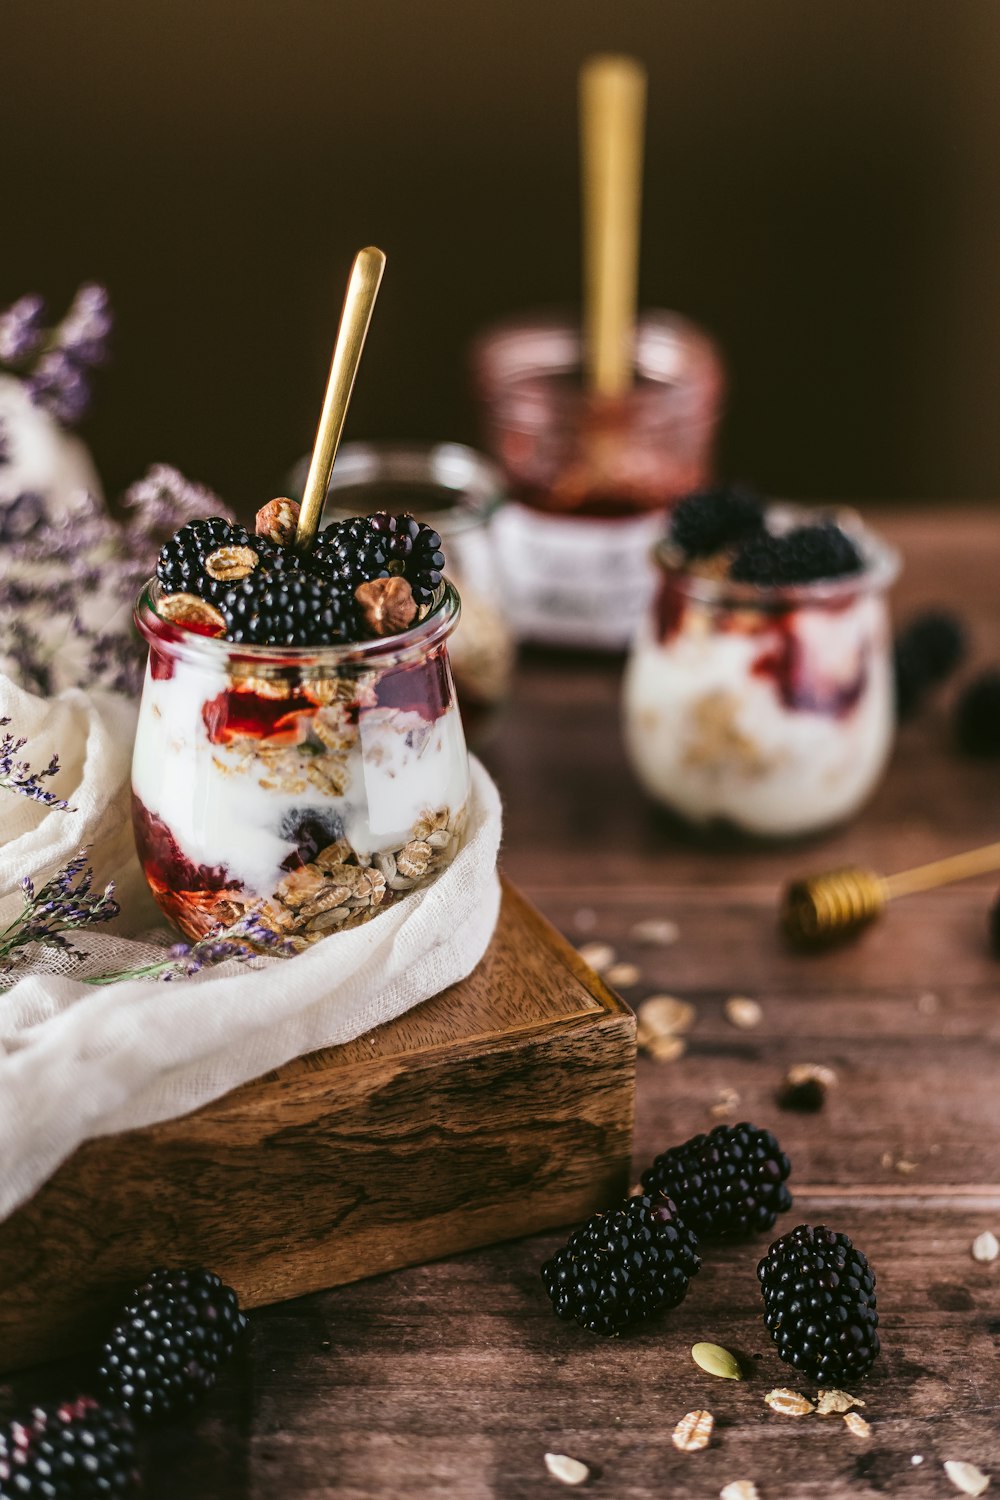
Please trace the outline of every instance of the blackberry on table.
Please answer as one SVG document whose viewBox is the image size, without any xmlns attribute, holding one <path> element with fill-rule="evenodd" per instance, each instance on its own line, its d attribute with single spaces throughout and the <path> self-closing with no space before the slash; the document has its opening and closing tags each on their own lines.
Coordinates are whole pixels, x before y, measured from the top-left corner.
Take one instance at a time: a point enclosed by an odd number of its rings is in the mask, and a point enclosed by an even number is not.
<svg viewBox="0 0 1000 1500">
<path fill-rule="evenodd" d="M 880 1351 L 874 1275 L 865 1256 L 847 1236 L 822 1226 L 801 1225 L 773 1243 L 756 1268 L 765 1304 L 764 1320 L 781 1358 L 821 1385 L 838 1385 L 866 1377 Z"/>
<path fill-rule="evenodd" d="M 577 1321 L 586 1330 L 607 1336 L 679 1304 L 686 1294 L 690 1280 L 700 1267 L 696 1237 L 679 1217 L 674 1204 L 666 1197 L 656 1194 L 632 1196 L 620 1208 L 593 1215 L 541 1269 L 543 1282 L 558 1318 Z"/>
<path fill-rule="evenodd" d="M 353 598 L 327 580 L 292 566 L 287 561 L 262 573 L 256 573 L 228 589 L 219 606 L 226 623 L 226 638 L 234 643 L 283 646 L 321 646 L 356 640 L 360 633 L 357 610 Z"/>
<path fill-rule="evenodd" d="M 259 554 L 268 544 L 260 538 L 250 536 L 245 528 L 220 517 L 193 520 L 177 530 L 161 549 L 156 564 L 156 576 L 165 593 L 183 592 L 197 595 L 217 605 L 231 585 L 211 578 L 205 569 L 206 559 L 219 548 L 234 546 L 250 547 Z"/>
<path fill-rule="evenodd" d="M 790 1209 L 793 1200 L 785 1183 L 792 1168 L 773 1133 L 743 1122 L 734 1126 L 721 1125 L 657 1156 L 651 1167 L 642 1174 L 642 1186 L 649 1192 L 659 1192 L 673 1200 L 687 1225 L 700 1237 L 711 1238 L 744 1236 L 772 1229 L 778 1215 Z"/>
<path fill-rule="evenodd" d="M 215 1384 L 219 1368 L 230 1355 L 246 1324 L 235 1292 L 216 1275 L 202 1269 L 173 1271 L 163 1269 L 155 1271 L 133 1292 L 102 1351 L 100 1376 L 109 1397 L 125 1410 L 141 1418 L 157 1418 L 191 1406 Z"/>
<path fill-rule="evenodd" d="M 0 1500 L 115 1500 L 134 1494 L 138 1481 L 135 1435 L 131 1420 L 122 1410 L 102 1408 L 94 1398 L 85 1396 L 54 1406 L 36 1408 L 26 1420 L 13 1422 L 0 1431 Z"/>
<path fill-rule="evenodd" d="M 732 485 L 696 491 L 682 498 L 674 507 L 670 515 L 669 538 L 688 558 L 707 557 L 739 543 L 764 529 L 764 505 L 758 494 L 750 488 Z"/>
<path fill-rule="evenodd" d="M 984 671 L 970 681 L 961 694 L 956 707 L 955 727 L 958 744 L 963 751 L 971 755 L 987 758 L 1000 757 L 1000 669 L 992 668 Z"/>
<path fill-rule="evenodd" d="M 764 532 L 747 539 L 734 559 L 729 573 L 733 581 L 766 586 L 789 586 L 859 573 L 863 567 L 863 558 L 855 542 L 845 531 L 832 521 L 798 527 L 777 535 Z"/>
<path fill-rule="evenodd" d="M 894 645 L 894 654 L 897 712 L 900 719 L 910 718 L 919 708 L 928 692 L 945 681 L 962 661 L 966 653 L 966 637 L 961 621 L 953 612 L 942 609 L 928 609 L 913 617 L 897 635 Z"/>
</svg>

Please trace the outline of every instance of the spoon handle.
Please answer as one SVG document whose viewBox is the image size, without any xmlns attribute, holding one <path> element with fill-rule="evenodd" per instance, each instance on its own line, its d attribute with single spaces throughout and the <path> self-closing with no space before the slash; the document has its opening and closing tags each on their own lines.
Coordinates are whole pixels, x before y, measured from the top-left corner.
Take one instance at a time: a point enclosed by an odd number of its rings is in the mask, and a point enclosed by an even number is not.
<svg viewBox="0 0 1000 1500">
<path fill-rule="evenodd" d="M 634 59 L 622 56 L 597 56 L 584 65 L 579 80 L 580 131 L 583 201 L 584 316 L 587 384 L 596 395 L 618 397 L 631 385 L 637 293 L 646 76 L 643 67 Z"/>
<path fill-rule="evenodd" d="M 332 470 L 363 349 L 386 261 L 385 254 L 374 246 L 359 251 L 353 262 L 333 353 L 323 406 L 304 490 L 295 538 L 295 547 L 301 553 L 312 547 L 317 534 Z"/>
</svg>

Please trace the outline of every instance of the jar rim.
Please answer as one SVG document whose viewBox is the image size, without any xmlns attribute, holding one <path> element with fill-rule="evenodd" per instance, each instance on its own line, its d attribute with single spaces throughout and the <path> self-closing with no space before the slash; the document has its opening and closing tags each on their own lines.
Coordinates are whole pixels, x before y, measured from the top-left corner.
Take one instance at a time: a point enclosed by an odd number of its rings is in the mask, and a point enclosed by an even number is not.
<svg viewBox="0 0 1000 1500">
<path fill-rule="evenodd" d="M 164 593 L 155 575 L 144 583 L 136 599 L 133 614 L 134 624 L 151 647 L 210 668 L 237 661 L 264 667 L 335 669 L 342 666 L 372 665 L 382 668 L 425 655 L 454 631 L 461 613 L 461 596 L 450 579 L 443 579 L 432 609 L 422 621 L 397 634 L 350 643 L 310 646 L 251 645 L 205 635 L 168 621 L 158 614 L 155 606 Z"/>
<path fill-rule="evenodd" d="M 867 525 L 853 507 L 813 507 L 798 502 L 770 502 L 767 512 L 787 529 L 792 525 L 833 521 L 857 544 L 865 566 L 857 572 L 792 584 L 763 584 L 747 583 L 695 573 L 666 537 L 652 548 L 653 562 L 687 597 L 696 602 L 714 606 L 771 611 L 807 605 L 836 604 L 862 593 L 884 593 L 895 581 L 901 569 L 900 553 Z"/>
</svg>

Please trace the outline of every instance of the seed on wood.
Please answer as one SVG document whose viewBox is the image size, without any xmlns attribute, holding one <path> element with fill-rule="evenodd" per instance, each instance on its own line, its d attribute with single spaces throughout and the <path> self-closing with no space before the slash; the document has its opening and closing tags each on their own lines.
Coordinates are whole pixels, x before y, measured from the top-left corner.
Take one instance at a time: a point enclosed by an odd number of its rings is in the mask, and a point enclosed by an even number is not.
<svg viewBox="0 0 1000 1500">
<path fill-rule="evenodd" d="M 740 1380 L 743 1378 L 741 1367 L 733 1354 L 720 1346 L 707 1342 L 699 1342 L 693 1346 L 691 1352 L 694 1362 L 702 1369 L 708 1373 L 721 1378 Z"/>
<path fill-rule="evenodd" d="M 990 1476 L 986 1475 L 975 1465 L 962 1461 L 945 1461 L 944 1468 L 947 1476 L 956 1489 L 967 1495 L 976 1496 L 982 1495 L 990 1484 Z"/>
<path fill-rule="evenodd" d="M 725 1001 L 724 1012 L 727 1020 L 739 1029 L 752 1029 L 759 1025 L 763 1017 L 763 1011 L 759 1003 L 752 999 L 744 996 L 733 996 Z"/>
<path fill-rule="evenodd" d="M 870 1425 L 858 1412 L 850 1411 L 843 1415 L 843 1420 L 847 1428 L 854 1435 L 862 1438 L 869 1437 L 871 1430 Z"/>
<path fill-rule="evenodd" d="M 641 977 L 641 972 L 637 966 L 627 961 L 613 964 L 605 970 L 603 976 L 609 984 L 619 988 L 629 988 L 638 983 Z"/>
<path fill-rule="evenodd" d="M 759 1493 L 756 1486 L 752 1481 L 740 1480 L 728 1483 L 720 1492 L 720 1500 L 760 1500 Z"/>
<path fill-rule="evenodd" d="M 863 1407 L 866 1403 L 862 1400 L 844 1391 L 837 1389 L 831 1389 L 818 1392 L 816 1410 L 819 1415 L 836 1414 L 842 1414 L 849 1411 L 853 1407 Z"/>
<path fill-rule="evenodd" d="M 675 1427 L 672 1434 L 672 1442 L 680 1451 L 689 1452 L 698 1451 L 707 1447 L 711 1439 L 714 1423 L 714 1415 L 708 1410 L 693 1410 L 682 1417 Z"/>
<path fill-rule="evenodd" d="M 740 1096 L 737 1091 L 730 1088 L 725 1088 L 720 1090 L 716 1099 L 709 1109 L 709 1113 L 712 1118 L 721 1121 L 732 1118 L 740 1104 Z"/>
<path fill-rule="evenodd" d="M 686 1042 L 683 1037 L 670 1035 L 662 1036 L 650 1032 L 640 1024 L 637 1029 L 637 1045 L 648 1055 L 659 1062 L 667 1063 L 677 1061 L 686 1052 Z"/>
<path fill-rule="evenodd" d="M 984 1231 L 974 1241 L 971 1248 L 972 1256 L 977 1262 L 986 1263 L 994 1261 L 1000 1253 L 1000 1244 L 994 1234 L 990 1231 Z"/>
<path fill-rule="evenodd" d="M 771 1409 L 780 1414 L 790 1416 L 801 1416 L 811 1413 L 814 1409 L 813 1402 L 798 1392 L 785 1388 L 776 1388 L 764 1395 L 764 1401 Z"/>
<path fill-rule="evenodd" d="M 778 1104 L 784 1109 L 802 1112 L 816 1112 L 823 1107 L 827 1089 L 836 1085 L 838 1077 L 833 1070 L 822 1065 L 806 1063 L 793 1066 L 786 1074 L 778 1094 Z"/>
<path fill-rule="evenodd" d="M 679 926 L 671 920 L 651 918 L 638 921 L 631 928 L 630 935 L 633 941 L 644 946 L 669 946 L 676 942 L 680 934 Z"/>
<path fill-rule="evenodd" d="M 670 995 L 654 995 L 642 1002 L 637 1011 L 638 1022 L 650 1033 L 662 1036 L 673 1036 L 687 1031 L 695 1020 L 697 1012 L 692 1004 Z"/>
<path fill-rule="evenodd" d="M 592 942 L 580 946 L 577 951 L 581 959 L 599 974 L 603 973 L 614 964 L 616 955 L 614 950 L 610 945 L 600 942 Z"/>
<path fill-rule="evenodd" d="M 562 1454 L 546 1453 L 543 1460 L 550 1475 L 561 1482 L 568 1485 L 579 1485 L 585 1482 L 589 1476 L 589 1469 L 584 1463 Z"/>
</svg>

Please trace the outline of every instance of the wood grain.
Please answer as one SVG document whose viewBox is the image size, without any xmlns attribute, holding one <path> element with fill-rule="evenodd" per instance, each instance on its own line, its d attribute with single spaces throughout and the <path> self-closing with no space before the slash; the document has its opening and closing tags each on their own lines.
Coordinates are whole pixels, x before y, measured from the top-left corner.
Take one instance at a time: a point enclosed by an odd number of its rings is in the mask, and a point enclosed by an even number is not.
<svg viewBox="0 0 1000 1500">
<path fill-rule="evenodd" d="M 901 735 L 889 778 L 854 825 L 800 848 L 707 847 L 660 821 L 632 786 L 618 742 L 616 663 L 533 657 L 521 665 L 513 707 L 489 755 L 506 798 L 505 868 L 574 942 L 604 938 L 641 971 L 628 1000 L 667 990 L 696 1006 L 687 1054 L 670 1066 L 639 1059 L 633 1172 L 666 1146 L 708 1125 L 721 1089 L 737 1091 L 740 1115 L 776 1127 L 793 1160 L 794 1210 L 784 1223 L 827 1222 L 852 1234 L 877 1269 L 885 1353 L 862 1392 L 871 1438 L 852 1438 L 838 1418 L 782 1419 L 762 1405 L 767 1389 L 799 1383 L 769 1350 L 753 1271 L 762 1243 L 712 1250 L 685 1303 L 659 1325 L 620 1340 L 598 1341 L 552 1318 L 537 1271 L 562 1234 L 546 1233 L 284 1303 L 253 1314 L 251 1338 L 196 1422 L 156 1436 L 147 1481 L 148 1500 L 263 1500 L 269 1498 L 528 1500 L 563 1492 L 543 1471 L 547 1449 L 582 1458 L 594 1472 L 580 1493 L 610 1500 L 711 1499 L 733 1478 L 755 1479 L 763 1500 L 878 1500 L 887 1495 L 945 1498 L 953 1492 L 941 1465 L 950 1458 L 972 1461 L 1000 1480 L 1000 1262 L 976 1264 L 969 1247 L 984 1228 L 1000 1234 L 1000 1107 L 996 1087 L 1000 1031 L 1000 964 L 987 951 L 984 919 L 995 888 L 988 878 L 900 902 L 854 946 L 817 957 L 789 954 L 775 933 L 776 893 L 790 873 L 863 858 L 886 871 L 1000 837 L 1000 769 L 958 757 L 949 740 L 949 691 Z M 906 558 L 899 613 L 921 603 L 955 603 L 969 622 L 977 665 L 1000 659 L 996 511 L 926 509 L 884 519 Z M 820 1115 L 780 1111 L 774 1094 L 787 1065 L 802 1060 L 832 1065 L 840 1078 Z M 706 1337 L 741 1353 L 751 1377 L 739 1385 L 709 1380 L 689 1361 L 690 1344 Z M 716 1435 L 705 1453 L 679 1454 L 669 1440 L 676 1419 L 699 1405 L 716 1412 Z M 0 1388 L 4 1411 L 85 1377 L 54 1365 Z M 631 936 L 633 923 L 650 915 L 674 919 L 680 932 L 673 947 L 643 948 Z M 725 998 L 749 993 L 764 1009 L 760 1028 L 740 1033 L 724 1017 Z"/>
<path fill-rule="evenodd" d="M 252 1307 L 579 1218 L 626 1187 L 633 1114 L 634 1018 L 545 922 L 508 886 L 492 948 L 472 977 L 351 1047 L 331 1049 L 249 1085 L 182 1119 L 86 1144 L 26 1206 L 0 1227 L 0 1362 L 8 1369 L 83 1343 L 99 1333 L 123 1292 L 156 1264 L 208 1264 Z"/>
</svg>

